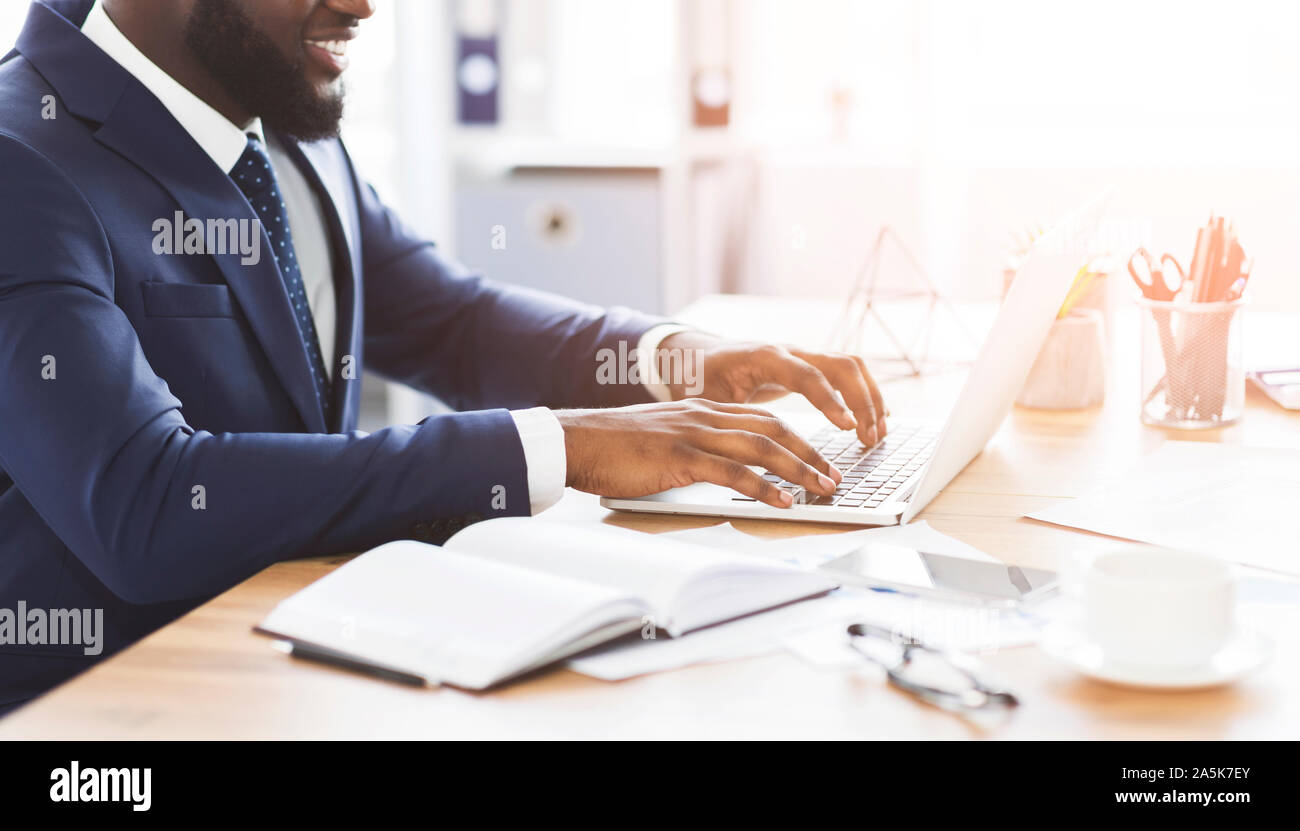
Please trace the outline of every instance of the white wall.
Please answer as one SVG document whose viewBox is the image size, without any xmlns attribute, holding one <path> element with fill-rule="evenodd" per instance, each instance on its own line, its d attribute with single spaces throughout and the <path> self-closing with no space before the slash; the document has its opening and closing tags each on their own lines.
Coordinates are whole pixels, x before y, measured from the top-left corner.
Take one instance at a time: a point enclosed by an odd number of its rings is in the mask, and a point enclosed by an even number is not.
<svg viewBox="0 0 1300 831">
<path fill-rule="evenodd" d="M 1299 6 L 1259 0 L 1232 3 L 1105 0 L 1042 3 L 1037 0 L 803 0 L 755 0 L 741 4 L 737 133 L 766 148 L 752 286 L 763 291 L 838 296 L 881 221 L 897 226 L 956 296 L 995 295 L 1012 230 L 1034 222 L 1049 222 L 1108 183 L 1118 187 L 1110 222 L 1125 245 L 1148 243 L 1187 259 L 1198 227 L 1212 210 L 1235 218 L 1243 241 L 1257 260 L 1251 291 L 1258 303 L 1300 310 L 1300 281 L 1292 277 L 1293 244 L 1300 214 L 1300 52 L 1295 46 Z M 788 244 L 791 226 L 808 228 L 808 245 L 797 251 Z"/>
<path fill-rule="evenodd" d="M 758 222 L 750 286 L 755 292 L 836 298 L 845 294 L 880 224 L 889 224 L 903 236 L 932 270 L 934 278 L 958 297 L 992 297 L 1001 289 L 1001 270 L 1013 245 L 1011 231 L 1035 224 L 1049 224 L 1111 184 L 1116 191 L 1102 232 L 1118 256 L 1127 256 L 1138 244 L 1173 253 L 1187 267 L 1198 228 L 1213 210 L 1236 220 L 1244 246 L 1257 259 L 1251 282 L 1252 301 L 1265 307 L 1300 309 L 1300 249 L 1295 245 L 1300 224 L 1300 167 L 1144 167 L 961 168 L 944 170 L 944 190 L 933 198 L 951 200 L 938 211 L 926 206 L 922 169 L 793 162 L 776 159 L 764 165 L 760 178 Z"/>
</svg>

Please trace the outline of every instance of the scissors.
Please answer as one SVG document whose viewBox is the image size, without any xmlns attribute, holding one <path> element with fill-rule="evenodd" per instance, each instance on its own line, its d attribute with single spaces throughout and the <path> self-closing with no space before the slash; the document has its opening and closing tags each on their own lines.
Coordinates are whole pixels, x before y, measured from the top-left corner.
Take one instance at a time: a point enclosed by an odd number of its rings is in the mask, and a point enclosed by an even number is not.
<svg viewBox="0 0 1300 831">
<path fill-rule="evenodd" d="M 1146 297 L 1151 300 L 1165 302 L 1172 301 L 1179 292 L 1186 281 L 1186 274 L 1183 268 L 1173 255 L 1166 253 L 1161 256 L 1158 262 L 1150 252 L 1143 247 L 1139 247 L 1129 259 L 1128 270 L 1135 283 Z M 1177 280 L 1171 283 L 1167 277 L 1167 265 L 1172 267 L 1177 275 Z"/>
<path fill-rule="evenodd" d="M 1128 270 L 1134 282 L 1147 299 L 1158 302 L 1172 302 L 1187 281 L 1186 273 L 1175 257 L 1167 253 L 1162 255 L 1159 261 L 1144 247 L 1139 247 L 1129 259 Z M 1156 325 L 1165 367 L 1165 375 L 1148 396 L 1148 400 L 1162 391 L 1166 391 L 1171 408 L 1184 413 L 1191 402 L 1187 400 L 1186 369 L 1175 340 L 1169 308 L 1151 308 Z M 1166 276 L 1166 266 L 1171 266 L 1178 279 L 1172 284 Z"/>
</svg>

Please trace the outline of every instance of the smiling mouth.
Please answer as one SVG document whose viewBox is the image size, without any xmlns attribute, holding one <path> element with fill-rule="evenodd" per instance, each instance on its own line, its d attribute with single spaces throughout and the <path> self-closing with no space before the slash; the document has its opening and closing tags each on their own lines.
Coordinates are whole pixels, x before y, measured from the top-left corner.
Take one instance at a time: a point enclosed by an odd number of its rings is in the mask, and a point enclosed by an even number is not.
<svg viewBox="0 0 1300 831">
<path fill-rule="evenodd" d="M 336 75 L 341 73 L 349 66 L 349 59 L 346 53 L 348 41 L 344 39 L 305 39 L 305 43 L 309 56 L 330 73 Z"/>
</svg>

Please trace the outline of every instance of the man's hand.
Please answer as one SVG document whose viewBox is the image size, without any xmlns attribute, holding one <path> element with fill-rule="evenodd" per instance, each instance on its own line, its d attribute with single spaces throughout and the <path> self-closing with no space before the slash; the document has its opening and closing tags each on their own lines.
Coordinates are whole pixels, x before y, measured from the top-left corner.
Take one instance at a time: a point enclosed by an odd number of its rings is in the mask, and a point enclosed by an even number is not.
<svg viewBox="0 0 1300 831">
<path fill-rule="evenodd" d="M 869 448 L 886 435 L 886 410 L 879 390 L 862 359 L 851 355 L 813 352 L 765 344 L 726 341 L 703 333 L 688 331 L 672 335 L 662 341 L 656 354 L 656 366 L 674 371 L 661 372 L 661 377 L 671 390 L 674 401 L 696 396 L 719 402 L 751 403 L 768 400 L 793 392 L 804 396 L 834 424 L 842 429 L 856 429 L 859 440 Z"/>
<path fill-rule="evenodd" d="M 841 475 L 805 441 L 772 414 L 754 407 L 692 399 L 686 401 L 650 404 L 602 410 L 560 410 L 555 413 L 564 429 L 567 461 L 567 485 L 580 490 L 617 498 L 632 498 L 698 482 L 712 482 L 776 507 L 790 507 L 791 496 L 746 466 L 762 467 L 817 494 L 831 494 Z"/>
</svg>

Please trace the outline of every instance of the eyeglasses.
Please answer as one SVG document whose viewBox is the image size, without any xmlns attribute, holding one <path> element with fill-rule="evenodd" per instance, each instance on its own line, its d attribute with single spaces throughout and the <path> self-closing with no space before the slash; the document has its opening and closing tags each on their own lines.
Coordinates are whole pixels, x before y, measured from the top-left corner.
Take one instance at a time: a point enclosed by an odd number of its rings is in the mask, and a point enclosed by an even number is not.
<svg viewBox="0 0 1300 831">
<path fill-rule="evenodd" d="M 1009 691 L 986 684 L 979 676 L 980 665 L 968 656 L 935 648 L 914 639 L 901 638 L 897 633 L 878 625 L 860 623 L 847 626 L 851 646 L 869 660 L 885 669 L 889 682 L 899 689 L 921 700 L 948 711 L 962 713 L 1005 710 L 1019 706 L 1018 698 Z"/>
</svg>

